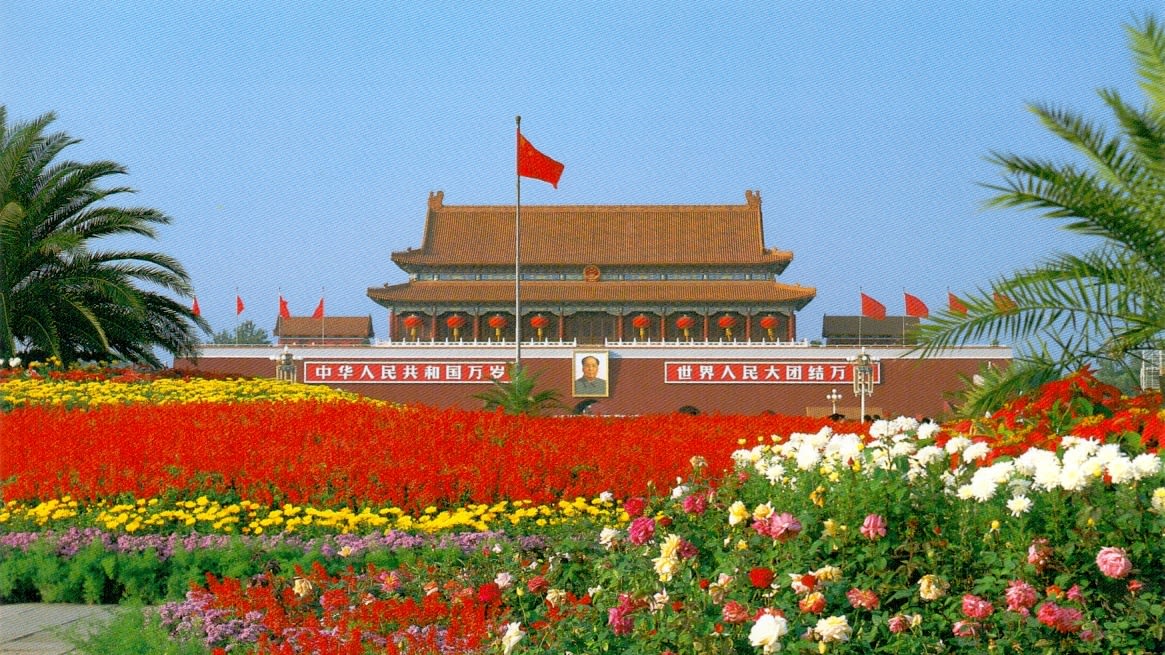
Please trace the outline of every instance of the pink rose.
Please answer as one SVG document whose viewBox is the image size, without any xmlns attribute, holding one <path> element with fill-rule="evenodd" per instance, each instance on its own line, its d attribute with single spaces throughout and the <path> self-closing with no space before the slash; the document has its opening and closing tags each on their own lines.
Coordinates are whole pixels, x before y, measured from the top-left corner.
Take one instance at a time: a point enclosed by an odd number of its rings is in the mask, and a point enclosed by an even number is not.
<svg viewBox="0 0 1165 655">
<path fill-rule="evenodd" d="M 749 610 L 742 604 L 734 600 L 730 600 L 722 607 L 722 618 L 725 623 L 733 624 L 742 623 L 750 620 L 751 616 Z"/>
<path fill-rule="evenodd" d="M 786 513 L 775 514 L 769 518 L 767 528 L 767 534 L 775 540 L 783 542 L 791 539 L 797 536 L 802 529 L 802 525 L 792 514 Z"/>
<path fill-rule="evenodd" d="M 910 628 L 910 619 L 904 615 L 898 614 L 889 619 L 888 624 L 890 631 L 895 634 L 899 634 L 907 632 Z"/>
<path fill-rule="evenodd" d="M 1027 561 L 1036 567 L 1037 571 L 1041 571 L 1049 564 L 1052 554 L 1052 550 L 1047 539 L 1042 537 L 1034 539 L 1028 550 L 1028 556 Z"/>
<path fill-rule="evenodd" d="M 636 545 L 644 545 L 653 538 L 655 529 L 655 520 L 649 517 L 640 517 L 633 520 L 629 526 L 628 530 L 630 542 Z"/>
<path fill-rule="evenodd" d="M 869 514 L 865 519 L 860 529 L 861 534 L 872 541 L 879 539 L 887 534 L 887 524 L 885 520 L 881 515 L 875 514 Z"/>
<path fill-rule="evenodd" d="M 707 497 L 704 495 L 688 495 L 683 501 L 682 505 L 685 512 L 690 514 L 701 515 L 706 511 L 707 505 Z"/>
<path fill-rule="evenodd" d="M 1132 571 L 1132 564 L 1124 550 L 1116 547 L 1105 547 L 1100 550 L 1097 556 L 1096 561 L 1097 565 L 1102 573 L 1110 578 L 1121 579 L 1127 576 Z"/>
<path fill-rule="evenodd" d="M 879 598 L 873 591 L 860 589 L 856 588 L 852 588 L 846 595 L 851 605 L 855 608 L 859 608 L 873 610 L 879 606 Z"/>
<path fill-rule="evenodd" d="M 1079 609 L 1059 606 L 1052 602 L 1046 602 L 1037 609 L 1036 616 L 1041 623 L 1062 633 L 1074 633 L 1080 631 L 1083 620 L 1083 616 Z"/>
<path fill-rule="evenodd" d="M 1005 593 L 1005 597 L 1008 610 L 1026 616 L 1030 614 L 1030 608 L 1034 606 L 1038 599 L 1038 594 L 1033 586 L 1021 580 L 1013 580 L 1009 585 Z"/>
<path fill-rule="evenodd" d="M 955 636 L 962 637 L 976 637 L 981 627 L 979 623 L 971 621 L 957 621 L 952 627 L 952 631 Z"/>
<path fill-rule="evenodd" d="M 992 613 L 994 608 L 990 602 L 971 594 L 964 594 L 962 601 L 962 612 L 967 618 L 974 619 L 987 619 Z"/>
</svg>

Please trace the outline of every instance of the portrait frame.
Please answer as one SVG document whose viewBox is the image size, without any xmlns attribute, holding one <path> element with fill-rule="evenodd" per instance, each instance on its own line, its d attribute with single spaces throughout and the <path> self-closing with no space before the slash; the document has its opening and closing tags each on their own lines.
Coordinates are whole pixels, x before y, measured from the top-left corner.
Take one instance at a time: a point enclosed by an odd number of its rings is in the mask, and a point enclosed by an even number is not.
<svg viewBox="0 0 1165 655">
<path fill-rule="evenodd" d="M 610 382 L 609 350 L 600 350 L 586 349 L 573 351 L 572 356 L 571 380 L 572 384 L 572 396 L 578 398 L 604 398 L 609 396 Z M 594 387 L 585 380 L 584 363 L 589 358 L 593 358 L 599 363 L 595 379 L 602 381 L 601 389 Z"/>
</svg>

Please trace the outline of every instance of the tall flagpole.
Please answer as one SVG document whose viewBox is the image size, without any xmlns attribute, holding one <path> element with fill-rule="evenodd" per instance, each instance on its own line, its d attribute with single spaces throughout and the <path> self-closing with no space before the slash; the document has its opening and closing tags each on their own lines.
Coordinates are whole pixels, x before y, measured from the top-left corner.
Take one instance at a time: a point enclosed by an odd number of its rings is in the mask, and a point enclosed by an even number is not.
<svg viewBox="0 0 1165 655">
<path fill-rule="evenodd" d="M 516 188 L 515 235 L 515 308 L 514 312 L 515 318 L 515 368 L 520 367 L 521 351 L 521 330 L 522 320 L 520 298 L 520 246 L 521 242 L 520 233 L 520 223 L 521 176 L 518 172 L 518 164 L 517 139 L 515 140 Z M 516 115 L 516 125 L 517 135 L 520 135 L 520 126 L 521 116 Z"/>
</svg>

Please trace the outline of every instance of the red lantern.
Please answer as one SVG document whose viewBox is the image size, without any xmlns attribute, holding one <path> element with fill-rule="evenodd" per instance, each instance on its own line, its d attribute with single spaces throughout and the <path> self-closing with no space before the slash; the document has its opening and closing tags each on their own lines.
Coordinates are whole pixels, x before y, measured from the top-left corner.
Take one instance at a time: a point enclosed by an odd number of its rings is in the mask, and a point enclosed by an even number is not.
<svg viewBox="0 0 1165 655">
<path fill-rule="evenodd" d="M 685 339 L 689 339 L 689 330 L 695 325 L 695 321 L 691 316 L 685 315 L 681 315 L 675 322 L 677 328 L 682 330 Z"/>
<path fill-rule="evenodd" d="M 495 338 L 501 340 L 501 331 L 507 324 L 507 320 L 503 315 L 495 314 L 488 319 L 489 326 L 495 329 Z"/>
<path fill-rule="evenodd" d="M 422 318 L 414 314 L 406 316 L 403 320 L 404 325 L 410 332 L 410 336 L 415 339 L 417 335 L 417 328 L 423 323 Z"/>
<path fill-rule="evenodd" d="M 732 339 L 732 329 L 736 323 L 736 318 L 730 315 L 723 315 L 718 320 L 718 325 L 724 330 L 726 338 Z"/>
<path fill-rule="evenodd" d="M 455 314 L 450 316 L 446 320 L 446 325 L 452 329 L 454 339 L 460 339 L 460 328 L 464 326 L 465 322 L 465 317 Z"/>
<path fill-rule="evenodd" d="M 530 323 L 537 331 L 537 335 L 539 339 L 543 339 L 543 331 L 549 324 L 549 319 L 541 314 L 537 314 L 530 319 Z"/>
<path fill-rule="evenodd" d="M 778 323 L 777 318 L 771 315 L 766 315 L 760 319 L 760 326 L 766 330 L 770 340 L 774 339 L 774 329 Z"/>
<path fill-rule="evenodd" d="M 649 326 L 651 321 L 649 317 L 643 314 L 640 314 L 632 319 L 632 325 L 639 330 L 639 336 L 641 339 L 645 338 L 645 329 Z"/>
</svg>

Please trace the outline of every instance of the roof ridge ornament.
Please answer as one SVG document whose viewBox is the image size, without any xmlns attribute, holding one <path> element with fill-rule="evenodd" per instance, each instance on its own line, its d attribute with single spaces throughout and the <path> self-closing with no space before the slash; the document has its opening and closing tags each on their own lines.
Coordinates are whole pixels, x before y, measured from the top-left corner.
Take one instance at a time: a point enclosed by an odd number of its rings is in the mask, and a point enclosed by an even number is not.
<svg viewBox="0 0 1165 655">
<path fill-rule="evenodd" d="M 428 206 L 431 211 L 435 211 L 443 207 L 443 191 L 439 190 L 434 192 L 430 192 L 428 200 Z"/>
<path fill-rule="evenodd" d="M 746 190 L 745 193 L 746 202 L 749 207 L 754 207 L 759 208 L 761 203 L 760 192 L 756 190 Z"/>
</svg>

